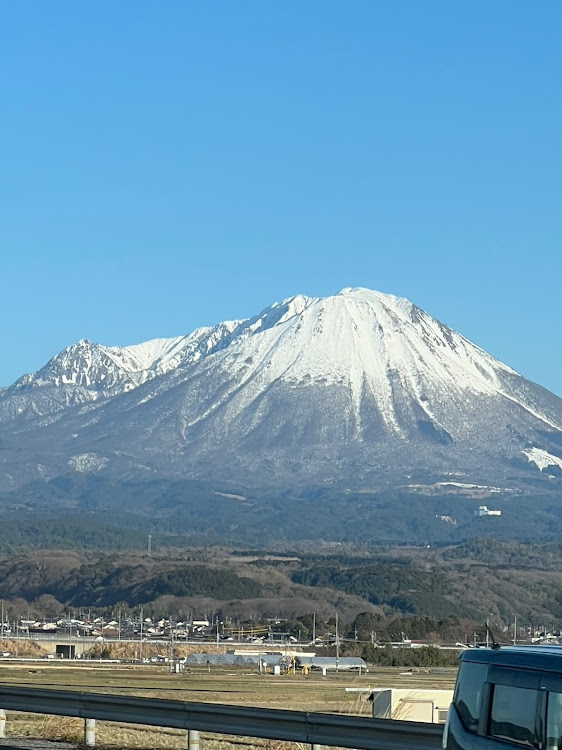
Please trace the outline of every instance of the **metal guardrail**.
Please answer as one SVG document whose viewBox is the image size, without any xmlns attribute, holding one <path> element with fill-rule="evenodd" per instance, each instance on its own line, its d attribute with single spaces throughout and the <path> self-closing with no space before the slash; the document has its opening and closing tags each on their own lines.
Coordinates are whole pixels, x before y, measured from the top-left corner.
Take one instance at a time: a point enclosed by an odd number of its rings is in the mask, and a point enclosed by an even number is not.
<svg viewBox="0 0 562 750">
<path fill-rule="evenodd" d="M 195 748 L 199 742 L 199 731 L 328 746 L 372 750 L 436 750 L 440 748 L 443 729 L 442 725 L 321 713 L 145 698 L 40 688 L 28 688 L 0 685 L 0 707 L 4 709 L 82 718 L 86 720 L 86 744 L 92 745 L 92 733 L 88 742 L 87 731 L 92 732 L 92 724 L 87 722 L 95 719 L 190 730 L 189 746 Z"/>
</svg>

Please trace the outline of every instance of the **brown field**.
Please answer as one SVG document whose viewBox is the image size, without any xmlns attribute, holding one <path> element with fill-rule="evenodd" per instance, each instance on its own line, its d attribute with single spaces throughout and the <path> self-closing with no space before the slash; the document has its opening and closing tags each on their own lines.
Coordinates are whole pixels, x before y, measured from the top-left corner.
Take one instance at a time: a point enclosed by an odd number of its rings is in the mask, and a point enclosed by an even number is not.
<svg viewBox="0 0 562 750">
<path fill-rule="evenodd" d="M 191 701 L 363 715 L 369 715 L 370 706 L 361 692 L 346 692 L 346 688 L 390 687 L 453 688 L 456 668 L 438 669 L 408 673 L 402 668 L 375 668 L 366 675 L 342 672 L 324 677 L 319 673 L 275 676 L 265 675 L 247 669 L 211 668 L 210 674 L 205 668 L 196 668 L 185 674 L 171 674 L 168 666 L 152 665 L 133 665 L 77 664 L 73 662 L 12 662 L 0 664 L 0 682 L 28 686 L 40 686 Z M 186 748 L 185 731 L 105 722 L 96 722 L 97 743 L 101 746 L 176 749 Z M 63 740 L 82 740 L 83 720 L 9 712 L 6 734 L 10 737 L 28 737 Z M 205 734 L 202 738 L 202 748 L 208 750 L 245 746 L 282 750 L 285 744 L 263 740 L 214 736 Z"/>
</svg>

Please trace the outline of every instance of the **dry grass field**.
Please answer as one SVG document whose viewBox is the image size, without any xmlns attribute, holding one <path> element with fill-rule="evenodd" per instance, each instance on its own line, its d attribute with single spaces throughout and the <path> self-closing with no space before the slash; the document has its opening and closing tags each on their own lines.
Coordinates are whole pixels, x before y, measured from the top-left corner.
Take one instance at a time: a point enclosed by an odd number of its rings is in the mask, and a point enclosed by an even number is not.
<svg viewBox="0 0 562 750">
<path fill-rule="evenodd" d="M 457 669 L 438 669 L 408 673 L 401 668 L 375 668 L 366 675 L 359 676 L 355 673 L 331 673 L 325 678 L 319 673 L 275 676 L 263 675 L 246 669 L 234 670 L 222 667 L 212 668 L 210 673 L 205 669 L 193 669 L 183 674 L 171 674 L 168 667 L 159 665 L 79 664 L 68 662 L 12 662 L 0 664 L 0 682 L 6 684 L 60 688 L 191 701 L 363 715 L 369 715 L 370 705 L 361 692 L 346 692 L 346 688 L 391 687 L 434 688 L 452 688 Z M 97 742 L 100 746 L 117 747 L 160 748 L 174 750 L 186 747 L 185 731 L 102 722 L 97 722 Z M 8 736 L 81 741 L 83 732 L 82 720 L 10 712 L 8 716 Z M 282 750 L 284 744 L 269 741 L 202 735 L 203 750 L 215 750 L 243 746 Z"/>
</svg>

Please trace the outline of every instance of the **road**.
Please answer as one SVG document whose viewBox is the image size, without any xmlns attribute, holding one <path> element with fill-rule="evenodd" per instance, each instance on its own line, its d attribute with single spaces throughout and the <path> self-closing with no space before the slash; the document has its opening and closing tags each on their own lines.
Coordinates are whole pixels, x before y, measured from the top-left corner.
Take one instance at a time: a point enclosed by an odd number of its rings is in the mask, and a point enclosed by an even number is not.
<svg viewBox="0 0 562 750">
<path fill-rule="evenodd" d="M 76 750 L 77 745 L 63 742 L 51 742 L 43 740 L 24 739 L 14 738 L 6 738 L 4 739 L 0 739 L 0 747 L 6 750 Z"/>
</svg>

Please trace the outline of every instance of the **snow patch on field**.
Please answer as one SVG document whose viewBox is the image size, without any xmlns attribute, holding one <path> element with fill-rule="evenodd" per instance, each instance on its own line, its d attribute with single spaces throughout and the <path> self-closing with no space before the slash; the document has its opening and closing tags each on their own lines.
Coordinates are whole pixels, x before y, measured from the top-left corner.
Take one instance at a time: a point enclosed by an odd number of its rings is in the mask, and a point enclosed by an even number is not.
<svg viewBox="0 0 562 750">
<path fill-rule="evenodd" d="M 241 501 L 245 501 L 246 497 L 242 495 L 231 493 L 227 493 L 216 491 L 213 494 L 230 499 L 233 499 Z"/>
<path fill-rule="evenodd" d="M 439 482 L 434 485 L 437 487 L 451 487 L 463 489 L 468 489 L 485 490 L 491 493 L 498 493 L 502 492 L 502 488 L 484 485 L 473 484 L 456 482 L 452 481 L 445 482 Z"/>
</svg>

